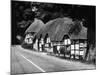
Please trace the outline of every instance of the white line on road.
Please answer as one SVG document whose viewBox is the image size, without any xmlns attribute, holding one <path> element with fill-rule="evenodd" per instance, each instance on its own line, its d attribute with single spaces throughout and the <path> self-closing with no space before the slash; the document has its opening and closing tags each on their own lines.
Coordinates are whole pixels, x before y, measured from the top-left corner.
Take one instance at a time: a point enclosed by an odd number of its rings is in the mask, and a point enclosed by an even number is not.
<svg viewBox="0 0 100 75">
<path fill-rule="evenodd" d="M 28 59 L 23 55 L 19 53 L 22 57 L 32 64 L 34 66 L 40 70 L 40 71 L 45 72 L 47 72 L 40 67 Z"/>
</svg>

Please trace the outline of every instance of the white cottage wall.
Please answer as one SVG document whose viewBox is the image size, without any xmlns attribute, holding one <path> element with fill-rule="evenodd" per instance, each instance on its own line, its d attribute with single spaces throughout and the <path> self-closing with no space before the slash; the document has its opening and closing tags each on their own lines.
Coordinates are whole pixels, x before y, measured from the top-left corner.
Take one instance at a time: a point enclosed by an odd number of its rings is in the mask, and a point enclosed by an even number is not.
<svg viewBox="0 0 100 75">
<path fill-rule="evenodd" d="M 33 43 L 32 37 L 34 37 L 30 34 L 27 34 L 24 40 L 26 42 L 24 43 L 31 44 Z"/>
<path fill-rule="evenodd" d="M 36 39 L 35 43 L 32 45 L 34 45 L 34 49 L 38 51 L 38 39 Z"/>
</svg>

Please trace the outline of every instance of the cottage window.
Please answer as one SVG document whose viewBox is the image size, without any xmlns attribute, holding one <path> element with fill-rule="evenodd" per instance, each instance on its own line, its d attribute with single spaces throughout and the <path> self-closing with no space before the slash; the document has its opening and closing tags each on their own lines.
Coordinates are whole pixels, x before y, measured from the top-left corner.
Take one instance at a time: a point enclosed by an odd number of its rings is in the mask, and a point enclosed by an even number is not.
<svg viewBox="0 0 100 75">
<path fill-rule="evenodd" d="M 71 50 L 71 55 L 74 55 L 75 52 L 73 51 L 75 50 Z"/>
<path fill-rule="evenodd" d="M 49 44 L 45 44 L 45 47 L 49 47 Z"/>
<path fill-rule="evenodd" d="M 71 50 L 74 49 L 74 45 L 71 45 Z"/>
<path fill-rule="evenodd" d="M 77 49 L 75 52 L 75 55 L 79 55 L 79 51 Z"/>
<path fill-rule="evenodd" d="M 39 47 L 42 47 L 42 44 L 40 42 Z"/>
<path fill-rule="evenodd" d="M 29 44 L 32 44 L 33 43 L 32 38 L 29 38 L 28 41 Z"/>
<path fill-rule="evenodd" d="M 63 40 L 65 45 L 66 45 L 70 44 L 70 40 L 68 35 L 64 35 Z"/>
<path fill-rule="evenodd" d="M 64 42 L 66 46 L 68 43 L 67 41 L 69 40 L 65 39 Z"/>
<path fill-rule="evenodd" d="M 84 43 L 80 43 L 80 47 L 84 47 Z"/>
<path fill-rule="evenodd" d="M 51 41 L 51 47 L 53 47 L 53 43 Z"/>
<path fill-rule="evenodd" d="M 67 45 L 71 44 L 71 40 L 69 39 L 65 39 L 64 41 L 65 45 Z"/>
<path fill-rule="evenodd" d="M 50 37 L 47 38 L 47 43 L 50 43 Z"/>
<path fill-rule="evenodd" d="M 75 45 L 75 57 L 76 59 L 78 55 L 79 56 L 80 55 L 79 46 L 78 40 Z"/>
<path fill-rule="evenodd" d="M 44 44 L 44 41 L 42 37 L 41 40 L 41 44 Z"/>
<path fill-rule="evenodd" d="M 58 51 L 60 49 L 60 45 L 58 45 L 57 48 Z"/>
<path fill-rule="evenodd" d="M 82 40 L 80 44 L 80 55 L 84 57 L 85 53 L 87 49 L 86 46 L 87 48 L 87 42 L 84 40 Z"/>
<path fill-rule="evenodd" d="M 75 44 L 75 49 L 79 50 L 79 44 Z"/>
<path fill-rule="evenodd" d="M 69 38 L 68 40 L 68 44 L 71 44 L 71 40 Z"/>
<path fill-rule="evenodd" d="M 80 51 L 80 55 L 84 55 L 84 51 Z"/>
<path fill-rule="evenodd" d="M 75 49 L 74 45 L 71 45 L 71 55 L 74 55 L 75 51 L 73 50 Z"/>
</svg>

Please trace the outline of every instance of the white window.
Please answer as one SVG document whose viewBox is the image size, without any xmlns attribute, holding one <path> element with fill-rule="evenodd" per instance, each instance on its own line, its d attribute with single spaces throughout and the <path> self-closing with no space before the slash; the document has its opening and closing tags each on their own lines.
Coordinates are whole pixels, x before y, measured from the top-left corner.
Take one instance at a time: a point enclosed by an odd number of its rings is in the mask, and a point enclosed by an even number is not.
<svg viewBox="0 0 100 75">
<path fill-rule="evenodd" d="M 71 50 L 74 49 L 74 45 L 71 45 Z"/>
<path fill-rule="evenodd" d="M 79 51 L 79 44 L 75 44 L 75 49 L 78 49 Z"/>
<path fill-rule="evenodd" d="M 50 37 L 47 38 L 47 43 L 50 43 Z"/>
<path fill-rule="evenodd" d="M 32 38 L 29 38 L 29 44 L 32 44 L 33 43 Z"/>
<path fill-rule="evenodd" d="M 51 47 L 53 47 L 53 43 L 51 41 Z"/>
<path fill-rule="evenodd" d="M 39 47 L 42 47 L 41 43 L 39 43 Z"/>
<path fill-rule="evenodd" d="M 68 43 L 66 38 L 64 41 L 65 45 L 69 44 Z"/>
<path fill-rule="evenodd" d="M 60 46 L 57 46 L 57 50 L 61 49 L 60 48 Z"/>
<path fill-rule="evenodd" d="M 65 45 L 71 44 L 71 40 L 69 39 L 65 39 L 64 41 Z"/>
<path fill-rule="evenodd" d="M 44 44 L 44 41 L 42 37 L 41 40 L 41 44 Z"/>
<path fill-rule="evenodd" d="M 87 43 L 80 43 L 80 47 L 87 47 Z"/>
<path fill-rule="evenodd" d="M 80 43 L 80 47 L 84 47 L 84 43 Z"/>
<path fill-rule="evenodd" d="M 73 50 L 71 50 L 71 55 L 74 54 L 75 51 Z"/>
<path fill-rule="evenodd" d="M 80 51 L 80 55 L 84 55 L 84 51 Z"/>
<path fill-rule="evenodd" d="M 47 44 L 45 44 L 45 47 L 49 47 L 49 45 Z"/>
<path fill-rule="evenodd" d="M 75 53 L 75 55 L 79 55 L 79 50 L 76 50 Z"/>
<path fill-rule="evenodd" d="M 68 40 L 68 44 L 71 44 L 71 40 L 69 38 Z"/>
</svg>

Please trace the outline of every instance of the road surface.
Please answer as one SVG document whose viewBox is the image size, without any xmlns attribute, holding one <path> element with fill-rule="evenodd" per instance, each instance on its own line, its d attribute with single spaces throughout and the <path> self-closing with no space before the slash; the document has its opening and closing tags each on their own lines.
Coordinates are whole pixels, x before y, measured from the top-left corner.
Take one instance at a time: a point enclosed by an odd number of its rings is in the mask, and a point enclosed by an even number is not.
<svg viewBox="0 0 100 75">
<path fill-rule="evenodd" d="M 31 51 L 27 49 L 24 49 L 19 45 L 15 46 L 12 46 L 11 49 L 11 73 L 12 75 L 19 74 L 26 74 L 45 72 L 52 72 L 65 71 L 78 70 L 91 69 L 95 69 L 95 66 L 90 64 L 86 64 L 79 62 L 71 61 L 66 59 L 65 61 L 65 59 L 61 59 L 57 57 L 48 55 L 46 53 Z"/>
</svg>

